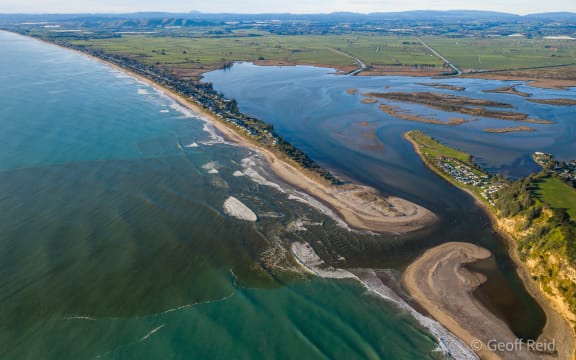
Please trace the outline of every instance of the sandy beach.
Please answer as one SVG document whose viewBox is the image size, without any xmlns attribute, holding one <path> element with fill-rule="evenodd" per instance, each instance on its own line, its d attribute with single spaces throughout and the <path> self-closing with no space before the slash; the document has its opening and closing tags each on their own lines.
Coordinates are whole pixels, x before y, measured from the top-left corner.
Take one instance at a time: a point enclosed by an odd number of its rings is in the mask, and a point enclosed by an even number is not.
<svg viewBox="0 0 576 360">
<path fill-rule="evenodd" d="M 536 341 L 542 344 L 551 343 L 553 339 L 557 355 L 549 354 L 545 351 L 530 350 L 526 344 L 518 345 L 512 350 L 500 350 L 491 345 L 495 343 L 510 344 L 517 342 L 516 337 L 505 323 L 482 305 L 471 293 L 487 279 L 482 275 L 466 269 L 464 265 L 489 258 L 493 255 L 487 250 L 472 244 L 452 242 L 441 245 L 427 251 L 407 268 L 403 276 L 403 284 L 414 300 L 433 316 L 437 320 L 471 347 L 483 359 L 571 359 L 570 341 L 566 336 L 571 332 L 567 324 L 559 317 L 548 317 L 548 323 L 543 333 Z"/>
</svg>

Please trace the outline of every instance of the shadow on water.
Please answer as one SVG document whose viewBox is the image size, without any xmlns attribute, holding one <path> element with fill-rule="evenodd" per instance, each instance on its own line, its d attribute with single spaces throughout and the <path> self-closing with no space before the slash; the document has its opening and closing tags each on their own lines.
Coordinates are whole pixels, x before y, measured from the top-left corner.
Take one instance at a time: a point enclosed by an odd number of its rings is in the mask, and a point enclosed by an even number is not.
<svg viewBox="0 0 576 360">
<path fill-rule="evenodd" d="M 482 273 L 487 276 L 487 281 L 476 289 L 473 294 L 488 309 L 509 324 L 511 328 L 517 337 L 525 340 L 530 339 L 536 339 L 539 334 L 532 331 L 537 328 L 540 322 L 545 321 L 545 314 L 537 313 L 533 313 L 532 316 L 525 316 L 524 309 L 529 308 L 529 304 L 526 304 L 527 299 L 520 296 L 508 285 L 508 281 L 499 270 L 494 258 L 490 258 L 465 266 L 470 270 Z"/>
</svg>

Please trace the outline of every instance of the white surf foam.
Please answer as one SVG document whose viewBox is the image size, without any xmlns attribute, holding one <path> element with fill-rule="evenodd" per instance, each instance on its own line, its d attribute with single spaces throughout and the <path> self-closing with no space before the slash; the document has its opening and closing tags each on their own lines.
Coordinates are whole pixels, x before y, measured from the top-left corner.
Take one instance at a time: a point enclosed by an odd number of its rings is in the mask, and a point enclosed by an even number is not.
<svg viewBox="0 0 576 360">
<path fill-rule="evenodd" d="M 202 168 L 208 171 L 208 173 L 212 174 L 216 174 L 220 171 L 217 170 L 218 163 L 214 161 L 212 161 L 203 165 Z"/>
<path fill-rule="evenodd" d="M 345 278 L 354 279 L 358 281 L 372 294 L 392 302 L 412 316 L 438 340 L 439 350 L 455 359 L 470 360 L 479 360 L 478 356 L 467 346 L 459 339 L 436 321 L 419 313 L 391 289 L 382 283 L 373 271 L 366 273 L 362 279 L 355 275 L 343 269 L 324 268 L 324 262 L 317 254 L 311 246 L 307 243 L 293 242 L 290 249 L 296 261 L 309 272 L 317 276 L 325 278 Z"/>
<path fill-rule="evenodd" d="M 155 328 L 148 333 L 137 342 L 141 342 L 146 340 L 155 333 L 161 329 L 165 326 L 167 325 L 165 323 Z"/>
<path fill-rule="evenodd" d="M 185 118 L 193 118 L 201 120 L 204 124 L 202 130 L 210 136 L 208 140 L 200 141 L 204 145 L 208 145 L 208 146 L 221 143 L 227 143 L 223 137 L 219 135 L 216 129 L 213 125 L 211 120 L 200 114 L 198 114 L 187 108 L 181 105 L 167 95 L 160 92 L 161 95 L 166 98 L 170 101 L 170 108 L 179 113 Z"/>
<path fill-rule="evenodd" d="M 295 260 L 305 269 L 309 272 L 317 276 L 324 278 L 331 278 L 340 279 L 347 278 L 359 280 L 357 276 L 343 269 L 326 267 L 324 262 L 317 254 L 314 250 L 308 243 L 295 242 L 291 244 L 290 250 Z"/>
<path fill-rule="evenodd" d="M 323 226 L 323 222 L 312 222 L 305 218 L 300 218 L 290 222 L 287 226 L 287 230 L 288 232 L 292 232 L 307 231 L 308 230 L 307 226 Z"/>
<path fill-rule="evenodd" d="M 438 339 L 439 350 L 455 359 L 470 360 L 479 360 L 478 356 L 465 344 L 458 338 L 436 321 L 419 313 L 401 298 L 391 289 L 383 284 L 373 271 L 368 278 L 367 276 L 362 280 L 358 279 L 370 292 L 380 297 L 391 301 L 414 317 L 419 323 Z"/>
<path fill-rule="evenodd" d="M 259 214 L 259 217 L 276 218 L 281 218 L 285 216 L 284 214 L 275 212 L 264 212 Z"/>
<path fill-rule="evenodd" d="M 225 213 L 231 216 L 242 220 L 254 222 L 257 220 L 256 214 L 248 207 L 235 197 L 230 196 L 224 203 L 223 206 Z"/>
<path fill-rule="evenodd" d="M 337 225 L 349 231 L 354 231 L 341 218 L 328 207 L 313 197 L 305 193 L 286 185 L 282 186 L 274 182 L 268 180 L 259 172 L 264 172 L 262 163 L 264 161 L 259 153 L 255 153 L 250 156 L 241 160 L 242 172 L 257 184 L 271 187 L 283 193 L 287 194 L 289 200 L 295 200 L 308 205 L 318 210 L 325 215 L 333 219 Z"/>
<path fill-rule="evenodd" d="M 150 95 L 150 93 L 147 89 L 139 88 L 138 90 L 137 88 L 137 93 L 140 95 Z"/>
<path fill-rule="evenodd" d="M 195 142 L 192 143 L 184 146 L 186 148 L 192 148 L 199 147 L 199 145 Z"/>
<path fill-rule="evenodd" d="M 96 321 L 96 319 L 88 316 L 71 316 L 69 317 L 65 317 L 64 320 L 83 320 L 92 321 Z"/>
<path fill-rule="evenodd" d="M 203 130 L 204 131 L 210 135 L 210 139 L 200 142 L 204 145 L 210 146 L 223 143 L 229 144 L 231 143 L 226 142 L 223 137 L 219 135 L 213 124 L 208 121 L 210 120 L 205 120 L 201 117 L 199 117 L 200 119 L 204 121 Z"/>
</svg>

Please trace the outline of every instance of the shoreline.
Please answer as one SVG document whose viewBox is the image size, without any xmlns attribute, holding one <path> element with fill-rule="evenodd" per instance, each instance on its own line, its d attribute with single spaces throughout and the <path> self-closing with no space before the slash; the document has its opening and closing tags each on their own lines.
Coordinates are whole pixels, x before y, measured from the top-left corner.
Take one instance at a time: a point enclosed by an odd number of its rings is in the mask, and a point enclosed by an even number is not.
<svg viewBox="0 0 576 360">
<path fill-rule="evenodd" d="M 500 343 L 514 343 L 516 337 L 509 329 L 506 323 L 491 312 L 473 295 L 473 291 L 483 284 L 487 279 L 484 275 L 467 269 L 465 265 L 492 258 L 491 252 L 484 248 L 469 243 L 449 242 L 428 250 L 411 264 L 405 271 L 402 277 L 402 283 L 414 300 L 450 331 L 471 347 L 481 359 L 539 359 L 542 354 L 535 354 L 530 352 L 524 347 L 517 349 L 513 352 L 499 351 L 494 352 L 489 349 L 490 341 L 495 340 Z"/>
<path fill-rule="evenodd" d="M 507 254 L 512 260 L 514 264 L 516 272 L 526 290 L 540 306 L 546 315 L 546 322 L 539 339 L 554 339 L 559 343 L 567 345 L 563 351 L 559 351 L 560 358 L 570 360 L 575 359 L 576 347 L 576 335 L 569 322 L 555 307 L 553 301 L 543 291 L 538 283 L 532 279 L 530 272 L 527 266 L 520 258 L 515 249 L 515 242 L 511 235 L 501 226 L 501 222 L 493 210 L 476 194 L 472 191 L 462 187 L 441 173 L 427 162 L 424 158 L 417 143 L 404 133 L 404 138 L 412 144 L 414 149 L 428 168 L 451 183 L 459 189 L 464 191 L 470 195 L 478 206 L 482 208 L 485 213 L 489 217 L 492 229 L 503 239 L 503 243 Z M 415 264 L 419 260 L 415 260 L 409 267 Z M 441 323 L 446 326 L 441 320 L 437 319 Z"/>
<path fill-rule="evenodd" d="M 351 271 L 337 268 L 327 267 L 311 246 L 307 243 L 293 242 L 290 247 L 290 251 L 296 263 L 305 273 L 322 278 L 341 279 L 347 279 L 357 281 L 366 289 L 371 293 L 385 300 L 390 302 L 413 317 L 419 324 L 430 332 L 438 342 L 438 350 L 439 350 L 453 359 L 464 360 L 477 360 L 478 358 L 467 344 L 466 344 L 455 334 L 438 322 L 414 309 L 405 299 L 396 293 L 382 282 L 373 269 L 362 269 Z"/>
<path fill-rule="evenodd" d="M 338 185 L 326 185 L 314 179 L 302 169 L 298 168 L 282 158 L 271 150 L 254 141 L 239 134 L 226 124 L 218 119 L 216 115 L 204 109 L 199 105 L 172 90 L 153 81 L 144 76 L 90 54 L 40 39 L 32 38 L 39 41 L 68 50 L 89 58 L 130 76 L 150 86 L 211 124 L 219 132 L 228 140 L 237 145 L 257 151 L 263 155 L 273 173 L 285 182 L 308 194 L 333 210 L 353 229 L 385 233 L 406 233 L 422 229 L 433 224 L 438 220 L 437 216 L 427 209 L 410 201 L 396 197 L 383 197 L 373 188 L 356 184 Z"/>
</svg>

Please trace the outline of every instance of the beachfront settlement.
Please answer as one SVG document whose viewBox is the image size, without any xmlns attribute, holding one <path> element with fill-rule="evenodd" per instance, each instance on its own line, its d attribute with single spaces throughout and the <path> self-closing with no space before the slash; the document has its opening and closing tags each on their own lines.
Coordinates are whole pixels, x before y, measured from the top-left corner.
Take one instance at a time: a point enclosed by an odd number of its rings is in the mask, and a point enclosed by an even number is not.
<svg viewBox="0 0 576 360">
<path fill-rule="evenodd" d="M 467 189 L 478 195 L 487 203 L 492 207 L 496 206 L 495 201 L 498 193 L 506 183 L 504 179 L 490 174 L 478 166 L 470 155 L 443 145 L 420 131 L 411 131 L 406 134 L 406 138 L 411 141 L 418 150 L 424 160 L 429 167 L 449 181 Z"/>
</svg>

